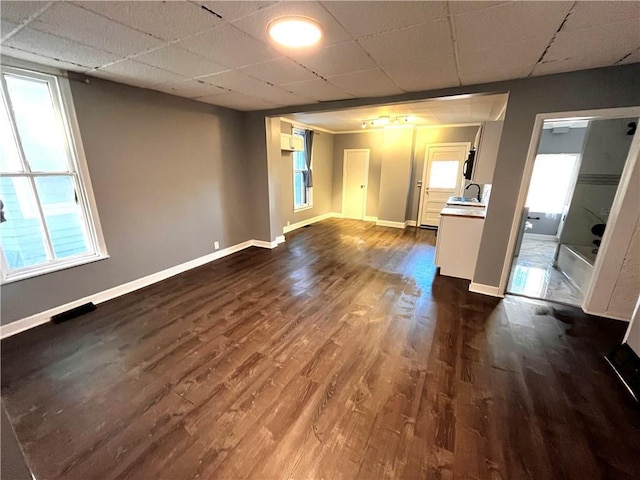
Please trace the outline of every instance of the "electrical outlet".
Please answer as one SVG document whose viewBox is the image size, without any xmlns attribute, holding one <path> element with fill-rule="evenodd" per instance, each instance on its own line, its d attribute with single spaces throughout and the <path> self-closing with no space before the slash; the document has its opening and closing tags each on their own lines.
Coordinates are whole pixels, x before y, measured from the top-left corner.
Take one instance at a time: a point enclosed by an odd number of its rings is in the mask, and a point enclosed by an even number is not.
<svg viewBox="0 0 640 480">
<path fill-rule="evenodd" d="M 214 243 L 214 249 L 217 250 L 219 249 L 219 243 L 220 242 L 216 241 Z"/>
</svg>

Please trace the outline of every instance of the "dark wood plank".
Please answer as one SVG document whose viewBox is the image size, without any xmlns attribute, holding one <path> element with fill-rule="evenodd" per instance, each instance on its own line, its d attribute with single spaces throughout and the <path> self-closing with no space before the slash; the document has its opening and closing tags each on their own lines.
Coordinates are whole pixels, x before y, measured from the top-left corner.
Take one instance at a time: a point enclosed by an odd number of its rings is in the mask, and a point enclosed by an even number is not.
<svg viewBox="0 0 640 480">
<path fill-rule="evenodd" d="M 621 341 L 626 324 L 586 315 L 577 310 L 511 296 L 501 301 L 468 292 L 468 282 L 439 276 L 433 263 L 435 239 L 433 232 L 411 229 L 401 231 L 348 220 L 329 220 L 289 234 L 285 244 L 272 251 L 252 248 L 103 304 L 95 311 L 62 325 L 46 325 L 2 341 L 2 397 L 35 478 L 180 478 L 349 478 L 473 479 L 640 478 L 640 411 L 601 357 Z"/>
</svg>

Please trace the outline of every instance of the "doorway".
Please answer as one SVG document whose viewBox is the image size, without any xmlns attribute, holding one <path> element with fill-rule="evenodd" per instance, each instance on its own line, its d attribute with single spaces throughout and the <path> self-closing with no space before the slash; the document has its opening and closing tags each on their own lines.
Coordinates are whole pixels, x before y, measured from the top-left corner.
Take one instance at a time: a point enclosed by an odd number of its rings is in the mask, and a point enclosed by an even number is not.
<svg viewBox="0 0 640 480">
<path fill-rule="evenodd" d="M 548 300 L 581 307 L 591 282 L 595 263 L 610 213 L 626 163 L 633 136 L 629 126 L 637 123 L 637 118 L 574 117 L 546 119 L 543 123 L 526 194 L 526 199 L 515 244 L 514 255 L 506 291 L 509 293 Z"/>
<path fill-rule="evenodd" d="M 439 226 L 440 212 L 445 206 L 449 197 L 458 195 L 461 191 L 463 178 L 462 171 L 462 166 L 468 155 L 471 145 L 468 141 L 459 143 L 435 144 L 428 145 L 425 154 L 422 182 L 422 187 L 419 211 L 420 226 L 435 228 Z"/>
<path fill-rule="evenodd" d="M 352 219 L 363 220 L 366 213 L 367 189 L 368 181 L 369 159 L 370 149 L 344 149 L 342 211 L 343 217 Z"/>
</svg>

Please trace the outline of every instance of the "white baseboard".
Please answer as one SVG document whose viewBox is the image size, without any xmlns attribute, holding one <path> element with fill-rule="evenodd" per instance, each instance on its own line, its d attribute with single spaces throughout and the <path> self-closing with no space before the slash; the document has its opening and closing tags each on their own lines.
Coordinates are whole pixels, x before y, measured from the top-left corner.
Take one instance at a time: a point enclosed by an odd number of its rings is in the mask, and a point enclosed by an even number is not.
<svg viewBox="0 0 640 480">
<path fill-rule="evenodd" d="M 481 294 L 495 297 L 504 298 L 504 294 L 500 294 L 500 288 L 498 287 L 471 282 L 469 287 L 469 291 Z"/>
<path fill-rule="evenodd" d="M 279 245 L 286 242 L 285 236 L 283 235 L 279 235 L 281 236 L 277 236 L 275 240 L 277 246 L 278 245 Z"/>
<path fill-rule="evenodd" d="M 417 227 L 417 222 L 414 220 L 409 220 L 405 221 L 405 227 L 409 226 L 412 227 Z"/>
<path fill-rule="evenodd" d="M 588 310 L 583 307 L 581 307 L 584 312 L 588 314 L 602 317 L 616 320 L 621 321 L 628 323 L 631 321 L 631 317 L 627 318 L 610 312 L 600 312 Z"/>
<path fill-rule="evenodd" d="M 283 233 L 285 234 L 302 227 L 330 218 L 341 218 L 343 214 L 334 212 L 329 212 L 324 214 L 320 215 L 298 222 L 283 227 Z"/>
<path fill-rule="evenodd" d="M 15 321 L 5 325 L 0 326 L 0 340 L 49 322 L 52 316 L 90 302 L 97 304 L 110 300 L 153 284 L 184 272 L 214 261 L 252 246 L 271 249 L 277 246 L 277 242 L 268 242 L 257 240 L 250 240 L 243 242 L 164 270 L 82 298 L 54 308 Z"/>
<path fill-rule="evenodd" d="M 405 222 L 400 222 L 381 220 L 377 220 L 376 223 L 377 226 L 382 226 L 386 227 L 399 228 L 404 229 L 405 227 Z"/>
<path fill-rule="evenodd" d="M 370 222 L 377 222 L 378 218 L 379 217 L 373 216 L 366 216 L 362 219 L 365 221 Z"/>
</svg>

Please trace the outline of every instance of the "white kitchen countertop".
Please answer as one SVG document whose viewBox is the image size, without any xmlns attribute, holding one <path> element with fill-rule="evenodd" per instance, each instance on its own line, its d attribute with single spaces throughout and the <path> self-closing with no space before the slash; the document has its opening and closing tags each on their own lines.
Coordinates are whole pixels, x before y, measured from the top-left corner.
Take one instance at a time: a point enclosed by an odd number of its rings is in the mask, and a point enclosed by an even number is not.
<svg viewBox="0 0 640 480">
<path fill-rule="evenodd" d="M 446 206 L 440 213 L 441 216 L 453 216 L 471 218 L 475 218 L 484 219 L 486 214 L 486 208 L 473 207 L 455 206 Z"/>
</svg>

